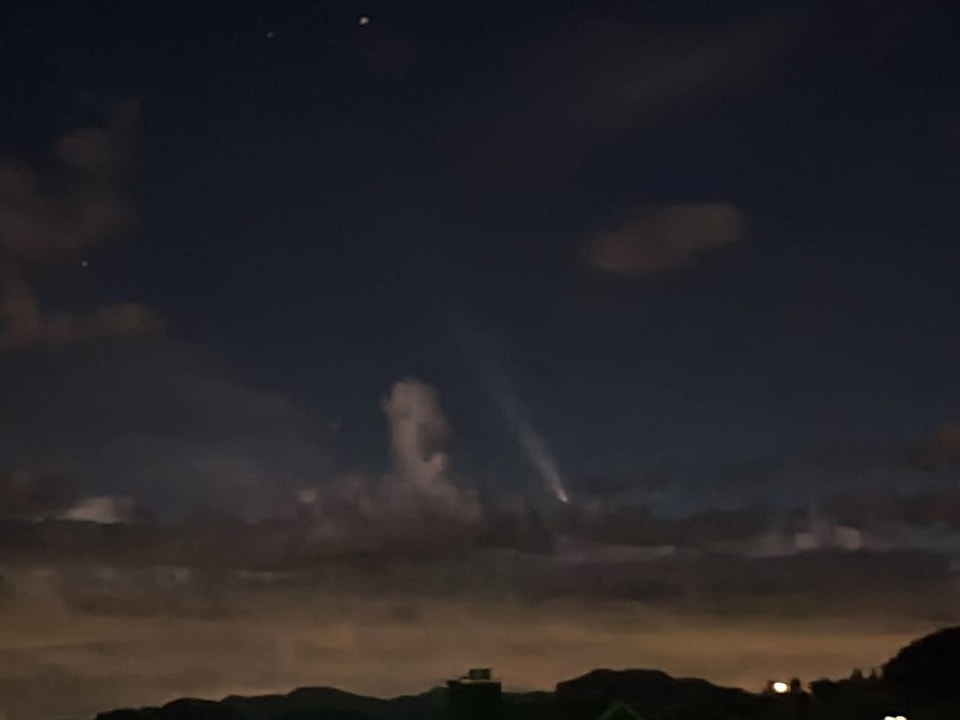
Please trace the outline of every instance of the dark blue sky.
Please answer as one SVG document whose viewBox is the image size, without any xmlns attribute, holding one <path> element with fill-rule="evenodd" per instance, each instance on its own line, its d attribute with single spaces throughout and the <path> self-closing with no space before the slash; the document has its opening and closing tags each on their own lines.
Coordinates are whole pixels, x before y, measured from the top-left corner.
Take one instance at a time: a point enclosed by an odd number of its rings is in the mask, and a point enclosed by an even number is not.
<svg viewBox="0 0 960 720">
<path fill-rule="evenodd" d="M 43 306 L 80 309 L 121 301 L 144 303 L 164 319 L 163 343 L 200 348 L 231 381 L 287 397 L 308 425 L 342 424 L 329 449 L 337 466 L 379 465 L 385 448 L 379 401 L 394 381 L 412 375 L 437 386 L 458 433 L 460 463 L 475 477 L 521 477 L 531 474 L 456 341 L 463 328 L 480 331 L 567 474 L 659 471 L 704 483 L 733 462 L 766 461 L 795 468 L 839 462 L 897 466 L 900 448 L 960 419 L 960 225 L 956 212 L 960 180 L 960 12 L 950 3 L 914 2 L 712 2 L 353 2 L 101 3 L 97 10 L 31 2 L 3 10 L 0 145 L 3 155 L 40 164 L 57 137 L 77 126 L 104 121 L 114 103 L 131 98 L 140 102 L 134 176 L 138 225 L 84 254 L 50 268 L 22 270 Z M 638 208 L 721 203 L 741 213 L 737 239 L 652 272 L 607 272 L 588 263 L 584 250 L 601 232 L 617 232 Z M 18 372 L 30 373 L 29 348 L 16 348 Z M 878 482 L 915 482 L 886 468 Z"/>
</svg>

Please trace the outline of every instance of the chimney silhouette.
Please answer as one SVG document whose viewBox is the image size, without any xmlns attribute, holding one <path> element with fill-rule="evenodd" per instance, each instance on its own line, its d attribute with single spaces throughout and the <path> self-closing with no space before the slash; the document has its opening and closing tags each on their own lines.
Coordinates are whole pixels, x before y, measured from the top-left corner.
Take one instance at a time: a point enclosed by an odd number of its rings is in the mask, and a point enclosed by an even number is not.
<svg viewBox="0 0 960 720">
<path fill-rule="evenodd" d="M 491 670 L 487 668 L 474 668 L 460 678 L 448 681 L 448 720 L 499 720 L 502 716 L 502 690 L 501 683 L 493 679 Z"/>
</svg>

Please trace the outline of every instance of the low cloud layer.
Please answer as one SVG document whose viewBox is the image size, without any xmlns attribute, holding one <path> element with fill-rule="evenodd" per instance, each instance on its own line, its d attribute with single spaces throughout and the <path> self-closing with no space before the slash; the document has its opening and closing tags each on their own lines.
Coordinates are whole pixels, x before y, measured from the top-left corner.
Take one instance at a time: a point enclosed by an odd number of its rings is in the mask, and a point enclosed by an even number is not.
<svg viewBox="0 0 960 720">
<path fill-rule="evenodd" d="M 281 491 L 289 492 L 306 478 L 315 481 L 328 469 L 326 452 L 310 419 L 285 396 L 249 386 L 230 377 L 222 367 L 197 349 L 159 338 L 136 341 L 107 340 L 62 348 L 30 348 L 22 352 L 0 354 L 0 392 L 7 410 L 0 419 L 0 468 L 55 471 L 88 494 L 124 494 L 163 512 L 181 513 L 202 508 L 230 515 L 261 515 L 275 510 Z"/>
<path fill-rule="evenodd" d="M 473 519 L 480 513 L 476 498 L 464 492 L 455 484 L 451 458 L 444 448 L 450 436 L 451 429 L 441 409 L 437 392 L 431 387 L 414 379 L 396 383 L 389 397 L 385 400 L 383 408 L 389 422 L 394 466 L 391 486 L 394 507 L 403 507 L 411 503 L 427 503 L 440 512 Z"/>
<path fill-rule="evenodd" d="M 242 613 L 222 618 L 140 617 L 130 613 L 77 614 L 53 608 L 39 598 L 0 606 L 0 618 L 11 631 L 0 636 L 0 702 L 9 720 L 43 717 L 90 717 L 101 710 L 166 702 L 185 695 L 218 699 L 227 695 L 287 692 L 298 686 L 330 685 L 361 693 L 388 695 L 422 692 L 476 664 L 492 666 L 509 689 L 551 689 L 555 683 L 599 667 L 645 667 L 759 690 L 769 677 L 843 677 L 854 667 L 870 668 L 884 661 L 910 640 L 956 618 L 956 606 L 930 593 L 914 594 L 921 583 L 907 581 L 901 593 L 876 593 L 872 587 L 857 593 L 841 611 L 817 593 L 800 593 L 779 599 L 718 593 L 691 580 L 690 599 L 684 607 L 654 601 L 626 602 L 569 598 L 531 604 L 492 597 L 490 577 L 473 566 L 454 568 L 412 566 L 388 574 L 378 570 L 347 576 L 337 567 L 322 568 L 308 582 L 232 589 L 228 594 L 231 606 Z"/>
<path fill-rule="evenodd" d="M 391 466 L 382 478 L 352 474 L 299 491 L 300 503 L 313 519 L 310 541 L 328 549 L 382 549 L 388 540 L 449 539 L 470 531 L 482 517 L 483 510 L 476 492 L 454 470 L 453 459 L 446 449 L 452 430 L 441 408 L 438 395 L 434 388 L 420 381 L 409 379 L 395 384 L 382 406 L 389 428 Z"/>
<path fill-rule="evenodd" d="M 589 241 L 586 248 L 586 259 L 592 267 L 605 272 L 620 274 L 645 274 L 669 270 L 691 263 L 702 253 L 738 242 L 742 233 L 742 217 L 740 211 L 731 205 L 722 203 L 705 203 L 642 208 L 634 211 L 614 232 L 598 232 Z"/>
<path fill-rule="evenodd" d="M 336 475 L 333 461 L 334 451 L 312 414 L 282 393 L 255 388 L 236 379 L 199 349 L 158 338 L 138 341 L 114 340 L 56 349 L 38 348 L 0 356 L 0 392 L 7 409 L 0 420 L 0 513 L 57 516 L 87 497 L 126 495 L 145 510 L 169 519 L 205 510 L 226 517 L 260 519 L 289 513 L 298 500 L 319 517 L 318 530 L 348 544 L 370 534 L 369 522 L 402 533 L 418 529 L 426 517 L 455 528 L 480 519 L 480 502 L 465 480 L 458 478 L 446 446 L 451 431 L 434 388 L 413 379 L 397 383 L 383 403 L 386 425 L 384 439 L 392 448 L 391 466 L 381 475 Z M 375 408 L 375 395 L 367 400 Z"/>
</svg>

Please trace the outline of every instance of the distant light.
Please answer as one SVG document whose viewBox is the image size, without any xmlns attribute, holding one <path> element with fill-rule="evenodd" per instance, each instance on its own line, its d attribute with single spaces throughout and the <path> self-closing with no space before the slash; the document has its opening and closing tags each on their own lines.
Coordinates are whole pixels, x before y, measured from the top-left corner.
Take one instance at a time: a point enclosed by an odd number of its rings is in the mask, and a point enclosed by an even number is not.
<svg viewBox="0 0 960 720">
<path fill-rule="evenodd" d="M 272 31 L 268 31 L 266 34 L 266 38 L 268 39 L 272 39 L 275 37 L 275 33 Z"/>
<path fill-rule="evenodd" d="M 772 684 L 772 688 L 775 693 L 780 694 L 784 694 L 788 692 L 790 688 L 788 684 L 781 681 L 777 681 Z M 892 720 L 890 717 L 885 720 Z"/>
<path fill-rule="evenodd" d="M 362 26 L 370 25 L 371 19 L 370 17 L 366 15 L 363 15 L 359 17 L 358 23 Z"/>
<path fill-rule="evenodd" d="M 81 265 L 84 269 L 85 268 L 89 267 L 89 263 L 87 260 L 83 260 L 81 263 Z"/>
</svg>

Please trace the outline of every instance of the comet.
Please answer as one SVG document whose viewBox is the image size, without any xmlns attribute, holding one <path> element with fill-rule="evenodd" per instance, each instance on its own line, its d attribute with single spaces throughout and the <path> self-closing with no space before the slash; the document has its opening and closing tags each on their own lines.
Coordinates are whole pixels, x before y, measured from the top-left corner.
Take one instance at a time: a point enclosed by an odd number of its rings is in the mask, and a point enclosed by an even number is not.
<svg viewBox="0 0 960 720">
<path fill-rule="evenodd" d="M 505 374 L 490 358 L 491 353 L 485 351 L 486 342 L 475 332 L 467 333 L 459 331 L 462 346 L 469 362 L 482 382 L 505 424 L 523 450 L 530 463 L 536 471 L 548 492 L 561 504 L 569 504 L 570 498 L 563 481 L 557 462 L 512 390 Z"/>
</svg>

